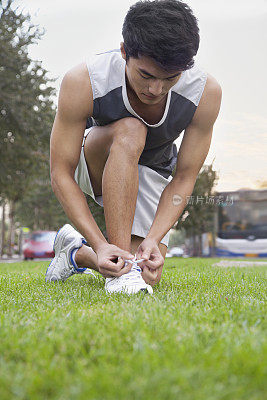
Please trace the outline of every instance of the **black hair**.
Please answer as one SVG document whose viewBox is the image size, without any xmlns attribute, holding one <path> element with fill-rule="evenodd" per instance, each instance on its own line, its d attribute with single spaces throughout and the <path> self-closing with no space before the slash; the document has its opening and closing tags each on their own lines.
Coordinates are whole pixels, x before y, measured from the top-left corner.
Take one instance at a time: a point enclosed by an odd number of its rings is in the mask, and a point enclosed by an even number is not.
<svg viewBox="0 0 267 400">
<path fill-rule="evenodd" d="M 193 67 L 194 63 L 193 57 L 196 55 L 199 47 L 199 30 L 197 20 L 189 6 L 185 2 L 174 0 L 147 0 L 139 1 L 130 7 L 123 24 L 122 32 L 127 62 L 130 57 L 137 58 L 141 56 L 146 56 L 150 57 L 163 69 L 167 71 L 187 70 Z"/>
</svg>

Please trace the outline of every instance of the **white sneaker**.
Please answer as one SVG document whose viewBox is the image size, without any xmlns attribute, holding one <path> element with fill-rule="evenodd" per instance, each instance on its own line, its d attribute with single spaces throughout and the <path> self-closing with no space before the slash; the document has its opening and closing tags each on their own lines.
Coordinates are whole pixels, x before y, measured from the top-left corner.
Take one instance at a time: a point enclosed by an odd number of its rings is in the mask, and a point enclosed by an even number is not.
<svg viewBox="0 0 267 400">
<path fill-rule="evenodd" d="M 46 272 L 45 280 L 46 282 L 57 281 L 64 281 L 71 276 L 78 273 L 88 273 L 88 268 L 78 268 L 78 267 L 75 261 L 75 255 L 78 249 L 86 242 L 82 235 L 78 232 L 69 224 L 65 224 L 58 232 L 55 238 L 53 249 L 55 253 L 55 256 L 51 262 Z M 91 271 L 90 273 L 94 275 Z"/>
<path fill-rule="evenodd" d="M 147 284 L 143 279 L 141 275 L 142 270 L 138 265 L 139 262 L 143 261 L 143 259 L 137 260 L 136 257 L 132 260 L 127 260 L 126 263 L 132 263 L 132 267 L 130 271 L 126 274 L 122 275 L 121 277 L 107 278 L 105 284 L 105 289 L 107 293 L 120 293 L 135 294 L 139 292 L 145 292 L 153 295 L 153 290 L 151 286 Z"/>
</svg>

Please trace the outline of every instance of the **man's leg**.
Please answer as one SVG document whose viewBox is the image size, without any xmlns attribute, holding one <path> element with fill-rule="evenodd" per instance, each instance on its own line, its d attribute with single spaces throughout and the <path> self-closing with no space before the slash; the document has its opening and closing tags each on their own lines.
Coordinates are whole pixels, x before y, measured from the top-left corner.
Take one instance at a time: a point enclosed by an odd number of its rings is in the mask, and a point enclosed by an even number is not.
<svg viewBox="0 0 267 400">
<path fill-rule="evenodd" d="M 138 162 L 145 145 L 147 129 L 143 123 L 136 119 L 132 118 L 125 119 L 117 122 L 112 126 L 113 140 L 103 173 L 102 179 L 103 201 L 106 225 L 108 239 L 110 243 L 114 244 L 124 250 L 131 251 L 131 234 L 135 211 L 139 184 L 138 169 Z"/>
<path fill-rule="evenodd" d="M 90 132 L 85 141 L 84 148 L 84 153 L 91 182 L 96 197 L 102 194 L 104 208 L 107 232 L 109 243 L 114 244 L 125 250 L 131 251 L 131 232 L 135 211 L 138 188 L 138 162 L 144 147 L 146 138 L 147 130 L 144 124 L 135 118 L 125 118 L 106 126 L 93 128 Z M 98 263 L 91 252 L 91 263 L 92 267 Z M 79 261 L 79 255 L 83 254 L 81 248 L 77 253 L 76 257 Z"/>
</svg>

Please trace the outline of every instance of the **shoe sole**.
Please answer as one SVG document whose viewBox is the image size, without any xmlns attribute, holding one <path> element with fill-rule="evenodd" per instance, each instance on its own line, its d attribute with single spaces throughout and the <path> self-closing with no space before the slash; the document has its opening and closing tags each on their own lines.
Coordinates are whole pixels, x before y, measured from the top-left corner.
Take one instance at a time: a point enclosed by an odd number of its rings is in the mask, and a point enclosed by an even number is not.
<svg viewBox="0 0 267 400">
<path fill-rule="evenodd" d="M 141 289 L 140 290 L 140 291 L 146 294 L 153 294 L 153 290 L 152 292 L 147 288 L 143 289 L 145 288 Z"/>
<path fill-rule="evenodd" d="M 107 294 L 120 293 L 131 295 L 133 295 L 137 294 L 141 292 L 145 294 L 149 294 L 151 295 L 153 294 L 153 290 L 151 286 L 149 285 L 148 284 L 146 288 L 140 288 L 137 292 L 131 291 L 128 292 L 128 291 L 124 289 L 125 290 L 117 291 L 110 291 L 105 288 Z"/>
</svg>

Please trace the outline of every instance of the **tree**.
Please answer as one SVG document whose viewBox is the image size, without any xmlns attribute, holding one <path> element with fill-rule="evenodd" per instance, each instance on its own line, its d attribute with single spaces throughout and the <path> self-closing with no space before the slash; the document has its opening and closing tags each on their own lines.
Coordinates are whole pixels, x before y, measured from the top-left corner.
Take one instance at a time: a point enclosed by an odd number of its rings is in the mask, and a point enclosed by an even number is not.
<svg viewBox="0 0 267 400">
<path fill-rule="evenodd" d="M 26 226 L 32 230 L 58 230 L 60 226 L 69 221 L 66 216 L 60 204 L 53 193 L 49 179 L 44 180 L 38 180 L 36 179 L 30 189 L 17 204 L 15 220 L 20 223 L 21 226 Z"/>
<path fill-rule="evenodd" d="M 28 55 L 28 47 L 38 41 L 43 36 L 38 27 L 33 25 L 28 14 L 24 15 L 18 8 L 13 9 L 11 0 L 5 2 L 1 1 L 0 18 L 0 51 L 1 55 L 0 76 L 0 111 L 1 115 L 0 126 L 0 177 L 1 197 L 8 200 L 11 220 L 10 238 L 12 238 L 12 230 L 16 206 L 28 190 L 33 180 L 41 174 L 49 160 L 49 139 L 52 122 L 54 117 L 55 109 L 53 101 L 54 89 L 51 85 L 52 80 L 47 78 L 47 72 L 42 66 L 41 62 L 31 60 Z"/>
<path fill-rule="evenodd" d="M 1 226 L 0 249 L 0 257 L 2 257 L 4 253 L 5 237 L 5 232 L 6 228 L 5 217 L 6 203 L 5 199 L 1 198 L 0 197 L 1 215 Z"/>
<path fill-rule="evenodd" d="M 46 77 L 47 71 L 41 67 L 41 62 L 33 61 L 28 57 L 28 46 L 40 39 L 41 35 L 39 29 L 31 24 L 29 15 L 23 15 L 21 11 L 11 9 L 12 1 L 9 0 L 6 5 L 1 11 L 0 22 L 0 50 L 1 54 L 0 85 L 1 94 L 0 109 L 2 116 L 0 125 L 1 131 L 1 140 L 0 155 L 1 169 L 0 176 L 1 192 L 5 194 L 8 199 L 15 201 L 22 196 L 33 177 L 39 175 L 40 170 L 48 162 L 49 136 L 54 115 L 54 108 L 52 98 L 54 94 L 54 89 L 50 84 L 50 80 Z"/>
<path fill-rule="evenodd" d="M 215 170 L 213 170 L 213 164 L 209 165 L 204 165 L 198 175 L 191 197 L 187 199 L 187 205 L 175 228 L 180 229 L 184 228 L 186 232 L 186 237 L 193 237 L 193 255 L 198 255 L 202 254 L 201 234 L 206 232 L 213 231 L 214 223 L 214 197 L 213 188 L 218 179 L 218 176 Z M 196 237 L 198 237 L 199 247 L 196 246 Z"/>
<path fill-rule="evenodd" d="M 51 129 L 55 113 L 53 98 L 55 92 L 51 84 L 55 80 L 47 79 L 47 72 L 42 66 L 41 62 L 31 60 L 28 55 L 28 47 L 40 40 L 44 32 L 40 32 L 39 28 L 31 23 L 30 15 L 22 13 L 18 8 L 14 9 L 12 1 L 8 0 L 4 4 L 1 0 L 0 21 L 0 48 L 1 54 L 0 77 L 0 88 L 1 92 L 0 107 L 1 118 L 0 125 L 0 174 L 1 200 L 4 205 L 8 201 L 11 226 L 9 237 L 10 249 L 14 231 L 13 226 L 16 221 L 33 229 L 43 229 L 56 230 L 64 223 L 69 222 L 61 206 L 52 191 L 49 176 L 49 141 Z M 95 204 L 88 196 L 87 201 L 92 213 L 100 228 L 105 234 L 105 226 L 103 209 Z"/>
</svg>

